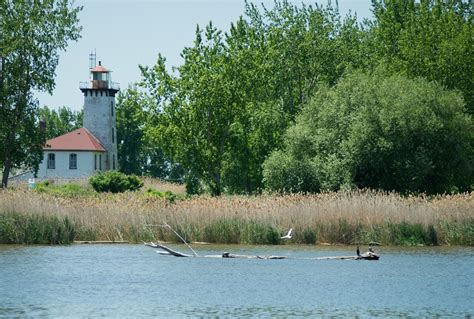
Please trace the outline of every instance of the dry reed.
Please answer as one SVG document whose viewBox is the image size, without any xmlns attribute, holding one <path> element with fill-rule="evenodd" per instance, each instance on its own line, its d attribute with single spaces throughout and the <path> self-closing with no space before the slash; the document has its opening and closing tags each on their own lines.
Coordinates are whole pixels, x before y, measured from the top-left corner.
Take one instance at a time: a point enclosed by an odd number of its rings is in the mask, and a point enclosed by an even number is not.
<svg viewBox="0 0 474 319">
<path fill-rule="evenodd" d="M 215 198 L 199 197 L 178 201 L 173 204 L 163 199 L 146 196 L 143 192 L 115 194 L 103 194 L 73 198 L 38 193 L 21 189 L 0 191 L 0 215 L 8 213 L 50 215 L 71 220 L 75 227 L 75 240 L 109 240 L 114 241 L 127 240 L 135 242 L 150 240 L 179 241 L 173 234 L 157 225 L 168 223 L 189 241 L 203 241 L 225 243 L 278 244 L 280 235 L 290 228 L 294 229 L 293 243 L 341 243 L 345 244 L 366 243 L 373 241 L 385 244 L 451 244 L 474 245 L 474 193 L 430 198 L 422 196 L 403 197 L 397 194 L 368 191 L 360 191 L 306 195 L 301 194 L 280 196 L 265 195 L 259 196 L 236 196 Z"/>
</svg>

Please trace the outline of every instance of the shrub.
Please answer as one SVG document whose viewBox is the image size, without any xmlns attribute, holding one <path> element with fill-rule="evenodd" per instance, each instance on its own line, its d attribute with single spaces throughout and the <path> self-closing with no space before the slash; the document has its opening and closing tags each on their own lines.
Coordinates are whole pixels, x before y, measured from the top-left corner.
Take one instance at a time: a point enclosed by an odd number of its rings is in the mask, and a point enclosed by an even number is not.
<svg viewBox="0 0 474 319">
<path fill-rule="evenodd" d="M 139 189 L 143 186 L 143 182 L 136 176 L 132 175 L 127 175 L 117 171 L 108 171 L 104 172 L 101 172 L 94 176 L 89 179 L 89 182 L 96 192 L 109 192 L 116 193 L 128 191 L 135 191 Z"/>
<path fill-rule="evenodd" d="M 304 107 L 295 124 L 286 131 L 283 149 L 272 153 L 264 164 L 264 182 L 268 189 L 283 192 L 315 192 L 323 190 L 337 190 L 355 187 L 377 189 L 407 193 L 413 192 L 442 193 L 457 190 L 462 192 L 469 191 L 474 179 L 474 128 L 472 118 L 465 113 L 464 101 L 458 92 L 446 90 L 438 84 L 421 79 L 412 80 L 399 75 L 387 76 L 380 68 L 372 74 L 355 73 L 345 77 L 333 88 L 322 88 L 312 100 Z"/>
<path fill-rule="evenodd" d="M 170 191 L 166 191 L 162 192 L 158 190 L 152 188 L 148 188 L 146 192 L 146 195 L 150 197 L 157 197 L 162 198 L 167 200 L 171 203 L 175 203 L 176 199 L 178 198 L 176 194 Z"/>
</svg>

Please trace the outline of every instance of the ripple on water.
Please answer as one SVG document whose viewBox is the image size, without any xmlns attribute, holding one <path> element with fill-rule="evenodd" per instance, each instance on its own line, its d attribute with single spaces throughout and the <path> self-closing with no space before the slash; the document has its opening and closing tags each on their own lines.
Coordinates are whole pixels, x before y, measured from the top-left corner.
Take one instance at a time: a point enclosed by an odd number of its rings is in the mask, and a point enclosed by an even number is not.
<svg viewBox="0 0 474 319">
<path fill-rule="evenodd" d="M 269 260 L 178 258 L 157 255 L 152 249 L 139 245 L 99 246 L 74 245 L 66 247 L 0 247 L 0 317 L 258 317 L 319 317 L 323 316 L 350 317 L 461 317 L 473 315 L 474 267 L 474 253 L 472 248 L 379 248 L 382 258 L 379 262 L 303 259 L 308 257 L 353 254 L 354 247 L 232 246 L 206 246 L 197 248 L 200 254 L 218 254 L 224 251 L 240 254 L 282 255 L 294 258 L 285 260 Z M 183 246 L 176 246 L 178 250 L 184 250 Z"/>
</svg>

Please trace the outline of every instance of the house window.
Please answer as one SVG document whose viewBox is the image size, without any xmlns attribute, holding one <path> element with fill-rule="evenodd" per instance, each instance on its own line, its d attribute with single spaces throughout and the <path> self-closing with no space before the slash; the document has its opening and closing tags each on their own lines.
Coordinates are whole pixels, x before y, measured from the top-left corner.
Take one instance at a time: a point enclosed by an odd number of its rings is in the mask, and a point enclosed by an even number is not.
<svg viewBox="0 0 474 319">
<path fill-rule="evenodd" d="M 113 161 L 112 159 L 113 170 L 117 169 L 116 168 L 115 158 L 115 154 L 113 154 Z"/>
<path fill-rule="evenodd" d="M 99 154 L 99 170 L 102 170 L 102 154 Z"/>
<path fill-rule="evenodd" d="M 94 154 L 94 170 L 97 170 L 97 154 Z"/>
<path fill-rule="evenodd" d="M 115 131 L 113 127 L 112 129 L 112 143 L 116 142 L 115 141 Z"/>
<path fill-rule="evenodd" d="M 50 169 L 55 169 L 55 154 L 53 153 L 49 153 L 48 155 L 47 168 Z"/>
<path fill-rule="evenodd" d="M 77 169 L 77 154 L 73 154 L 75 153 L 71 154 L 70 153 L 69 160 L 69 169 Z"/>
<path fill-rule="evenodd" d="M 113 101 L 111 101 L 111 116 L 115 115 L 114 114 L 114 108 Z"/>
</svg>

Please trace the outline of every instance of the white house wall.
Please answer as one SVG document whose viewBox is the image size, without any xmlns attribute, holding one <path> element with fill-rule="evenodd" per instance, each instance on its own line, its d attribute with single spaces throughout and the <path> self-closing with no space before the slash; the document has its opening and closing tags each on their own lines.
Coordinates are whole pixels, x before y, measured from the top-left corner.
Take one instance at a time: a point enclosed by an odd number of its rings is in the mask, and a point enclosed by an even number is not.
<svg viewBox="0 0 474 319">
<path fill-rule="evenodd" d="M 100 167 L 105 168 L 105 153 L 89 151 L 44 151 L 43 160 L 40 164 L 37 176 L 39 178 L 80 178 L 92 176 L 98 171 Z M 70 154 L 77 154 L 77 169 L 69 169 L 69 158 Z M 55 169 L 48 169 L 47 167 L 48 157 L 50 153 L 55 154 Z M 95 162 L 94 154 L 97 154 L 97 171 L 95 168 Z M 102 154 L 102 165 L 99 164 L 99 154 Z"/>
</svg>

